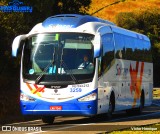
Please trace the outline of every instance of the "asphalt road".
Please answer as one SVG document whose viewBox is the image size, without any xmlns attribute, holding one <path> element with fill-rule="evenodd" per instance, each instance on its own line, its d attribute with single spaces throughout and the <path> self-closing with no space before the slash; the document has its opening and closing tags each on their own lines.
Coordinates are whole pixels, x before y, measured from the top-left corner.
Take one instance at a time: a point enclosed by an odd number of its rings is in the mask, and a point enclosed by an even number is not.
<svg viewBox="0 0 160 134">
<path fill-rule="evenodd" d="M 80 133 L 94 134 L 96 133 L 111 132 L 115 130 L 122 130 L 125 128 L 129 128 L 129 129 L 134 131 L 140 129 L 142 129 L 142 125 L 152 124 L 160 122 L 160 100 L 156 99 L 158 100 L 154 100 L 152 105 L 148 107 L 145 107 L 143 113 L 140 115 L 127 115 L 124 111 L 120 112 L 114 113 L 113 118 L 109 120 L 105 115 L 98 116 L 90 118 L 86 117 L 56 117 L 55 121 L 53 125 L 49 125 L 45 124 L 40 120 L 36 120 L 32 121 L 15 123 L 11 124 L 7 124 L 5 125 L 0 128 L 6 131 L 1 131 L 0 133 L 9 134 L 7 133 L 16 134 L 22 133 L 29 134 L 40 134 L 38 133 L 47 134 L 53 134 L 51 133 L 57 134 L 55 133 L 62 134 L 67 133 L 71 134 Z M 153 130 L 158 130 L 160 131 L 159 127 L 154 127 Z M 145 128 L 149 130 L 151 129 L 149 128 Z M 8 130 L 12 130 L 12 132 L 10 131 Z"/>
</svg>

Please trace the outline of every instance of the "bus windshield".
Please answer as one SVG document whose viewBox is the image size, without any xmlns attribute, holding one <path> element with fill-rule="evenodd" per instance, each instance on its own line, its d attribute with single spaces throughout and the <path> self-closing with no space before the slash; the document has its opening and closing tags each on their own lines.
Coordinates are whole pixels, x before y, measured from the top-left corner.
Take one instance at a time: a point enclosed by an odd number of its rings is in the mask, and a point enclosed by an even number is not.
<svg viewBox="0 0 160 134">
<path fill-rule="evenodd" d="M 94 51 L 92 41 L 94 37 L 94 35 L 81 33 L 53 33 L 49 34 L 39 34 L 33 35 L 29 37 L 28 38 L 25 43 L 24 49 L 23 60 L 23 74 L 24 80 L 28 81 L 32 80 L 37 82 L 35 83 L 55 83 L 64 81 L 65 82 L 77 83 L 81 83 L 85 81 L 91 81 L 93 77 L 94 71 L 95 62 L 94 59 Z"/>
</svg>

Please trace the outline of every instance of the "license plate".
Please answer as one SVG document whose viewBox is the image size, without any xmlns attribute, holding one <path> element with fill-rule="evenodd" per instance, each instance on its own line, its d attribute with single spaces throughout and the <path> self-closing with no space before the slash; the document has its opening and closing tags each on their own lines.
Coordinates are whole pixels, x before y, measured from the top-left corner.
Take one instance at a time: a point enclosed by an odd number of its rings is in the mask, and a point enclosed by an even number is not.
<svg viewBox="0 0 160 134">
<path fill-rule="evenodd" d="M 50 106 L 50 110 L 62 110 L 62 106 Z"/>
</svg>

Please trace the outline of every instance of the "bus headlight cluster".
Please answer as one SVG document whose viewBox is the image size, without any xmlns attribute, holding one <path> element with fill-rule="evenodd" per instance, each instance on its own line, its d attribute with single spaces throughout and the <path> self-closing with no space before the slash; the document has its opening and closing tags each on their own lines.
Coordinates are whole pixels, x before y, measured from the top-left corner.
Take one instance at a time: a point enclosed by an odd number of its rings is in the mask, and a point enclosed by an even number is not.
<svg viewBox="0 0 160 134">
<path fill-rule="evenodd" d="M 35 99 L 23 93 L 21 93 L 20 96 L 20 100 L 23 101 L 35 101 Z"/>
<path fill-rule="evenodd" d="M 90 94 L 79 99 L 77 100 L 80 101 L 91 101 L 96 100 L 97 96 L 97 93 L 93 93 L 91 94 Z"/>
</svg>

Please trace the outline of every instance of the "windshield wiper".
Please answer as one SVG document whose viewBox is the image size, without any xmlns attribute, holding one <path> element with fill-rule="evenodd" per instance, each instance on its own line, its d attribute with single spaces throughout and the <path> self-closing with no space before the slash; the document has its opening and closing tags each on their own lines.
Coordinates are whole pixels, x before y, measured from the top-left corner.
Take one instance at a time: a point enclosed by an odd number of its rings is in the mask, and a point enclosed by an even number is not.
<svg viewBox="0 0 160 134">
<path fill-rule="evenodd" d="M 36 84 L 38 84 L 48 69 L 52 64 L 53 67 L 54 63 L 55 51 L 55 47 L 54 49 L 53 56 L 53 60 L 46 66 L 40 75 L 36 78 L 35 83 Z"/>
<path fill-rule="evenodd" d="M 76 83 L 79 84 L 79 82 L 75 77 L 72 72 L 73 71 L 69 69 L 67 65 L 66 65 L 64 61 L 61 61 L 61 64 L 64 65 L 65 68 L 69 71 L 69 75 L 75 83 L 76 85 Z"/>
<path fill-rule="evenodd" d="M 51 61 L 44 69 L 40 75 L 36 78 L 35 83 L 36 84 L 38 84 L 39 83 L 41 79 L 44 75 L 50 66 L 54 64 L 54 61 Z"/>
<path fill-rule="evenodd" d="M 63 49 L 62 47 L 61 60 L 61 65 L 60 63 L 61 67 L 63 64 L 65 68 L 69 71 L 69 75 L 71 78 L 75 83 L 76 85 L 76 83 L 79 84 L 79 82 L 75 77 L 72 72 L 73 71 L 69 69 L 65 62 L 64 63 L 62 56 L 63 58 Z"/>
</svg>

